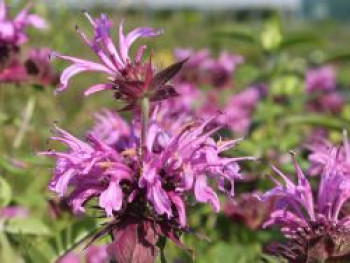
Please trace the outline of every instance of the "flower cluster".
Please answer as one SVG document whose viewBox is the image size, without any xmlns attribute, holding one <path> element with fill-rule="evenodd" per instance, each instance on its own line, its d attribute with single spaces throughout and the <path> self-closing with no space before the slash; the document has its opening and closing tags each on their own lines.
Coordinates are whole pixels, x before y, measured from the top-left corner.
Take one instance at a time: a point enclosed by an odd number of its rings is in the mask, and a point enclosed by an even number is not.
<svg viewBox="0 0 350 263">
<path fill-rule="evenodd" d="M 57 76 L 49 62 L 49 54 L 51 51 L 46 48 L 40 49 L 34 49 L 30 51 L 28 57 L 22 60 L 23 55 L 21 51 L 21 46 L 28 41 L 28 37 L 25 31 L 26 27 L 31 26 L 41 29 L 48 27 L 46 23 L 42 18 L 37 15 L 29 13 L 29 9 L 33 6 L 30 2 L 15 18 L 11 19 L 8 16 L 8 9 L 4 0 L 0 0 L 0 83 L 13 83 L 32 82 L 43 85 L 55 85 L 57 81 Z"/>
<path fill-rule="evenodd" d="M 190 57 L 183 69 L 175 78 L 176 89 L 179 94 L 179 99 L 174 98 L 174 104 L 180 104 L 177 108 L 183 107 L 180 112 L 187 111 L 188 113 L 200 118 L 209 118 L 213 116 L 220 115 L 216 120 L 218 125 L 225 125 L 233 132 L 244 136 L 249 130 L 252 120 L 252 116 L 255 110 L 257 104 L 263 96 L 265 87 L 258 85 L 254 85 L 238 92 L 228 97 L 224 90 L 234 87 L 232 77 L 236 69 L 244 60 L 241 56 L 233 55 L 223 51 L 216 60 L 210 56 L 210 52 L 205 49 L 200 50 L 196 52 L 186 49 L 175 49 L 175 57 L 180 60 L 186 57 Z M 215 91 L 209 92 L 202 91 L 201 87 L 206 85 L 216 87 Z"/>
<path fill-rule="evenodd" d="M 87 141 L 80 140 L 61 128 L 56 127 L 56 135 L 50 139 L 66 144 L 68 150 L 60 152 L 51 150 L 41 154 L 56 158 L 55 175 L 49 185 L 50 189 L 66 200 L 75 213 L 84 213 L 88 203 L 97 202 L 95 206 L 106 216 L 111 218 L 110 222 L 97 236 L 111 232 L 115 240 L 107 247 L 108 255 L 120 262 L 132 262 L 136 254 L 142 262 L 153 262 L 157 253 L 156 244 L 161 236 L 171 239 L 178 245 L 183 247 L 177 234 L 188 230 L 187 215 L 188 207 L 193 201 L 210 204 L 215 212 L 220 211 L 220 203 L 216 188 L 230 196 L 234 197 L 234 182 L 242 178 L 238 162 L 244 160 L 252 160 L 252 157 L 228 157 L 223 155 L 225 151 L 234 147 L 240 140 L 215 140 L 212 136 L 225 125 L 217 121 L 217 112 L 203 122 L 192 109 L 189 100 L 176 100 L 178 94 L 173 85 L 167 83 L 176 76 L 187 60 L 186 58 L 160 71 L 153 64 L 151 59 L 144 63 L 143 56 L 145 46 L 140 46 L 135 59 L 130 58 L 129 50 L 134 41 L 141 37 L 150 37 L 158 35 L 161 31 L 150 28 L 137 28 L 124 36 L 122 22 L 119 26 L 119 47 L 115 47 L 110 34 L 113 22 L 104 15 L 97 19 L 86 15 L 94 29 L 94 38 L 90 39 L 78 28 L 78 32 L 99 58 L 99 63 L 54 53 L 56 57 L 72 62 L 63 72 L 60 79 L 61 84 L 57 91 L 62 91 L 67 89 L 70 78 L 83 71 L 95 71 L 107 74 L 107 81 L 92 86 L 85 91 L 85 96 L 103 90 L 113 90 L 115 98 L 127 103 L 123 110 L 132 110 L 132 119 L 129 125 L 118 113 L 104 109 L 95 115 L 96 124 L 91 131 L 87 132 Z M 215 82 L 224 75 L 231 73 L 239 62 L 224 53 L 217 61 L 207 60 L 206 69 L 215 71 Z M 258 93 L 246 91 L 250 94 L 248 100 L 244 94 L 234 102 L 242 108 L 250 108 L 258 98 Z M 182 90 L 192 95 L 193 89 L 180 84 Z"/>
<path fill-rule="evenodd" d="M 50 184 L 50 189 L 62 197 L 66 197 L 74 212 L 79 213 L 85 212 L 85 204 L 96 196 L 98 200 L 98 206 L 105 211 L 106 216 L 113 218 L 114 224 L 124 225 L 123 229 L 128 227 L 133 228 L 132 223 L 125 227 L 124 223 L 136 221 L 143 228 L 149 220 L 157 224 L 151 228 L 167 227 L 183 230 L 187 229 L 186 208 L 192 195 L 197 202 L 210 204 L 217 213 L 220 208 L 219 199 L 214 189 L 210 186 L 209 181 L 216 181 L 219 189 L 230 196 L 234 196 L 234 182 L 241 177 L 238 161 L 252 159 L 248 157 L 222 157 L 221 153 L 231 148 L 236 144 L 238 140 L 216 142 L 211 136 L 219 129 L 207 127 L 211 121 L 189 123 L 176 132 L 162 128 L 157 109 L 153 113 L 147 129 L 147 136 L 144 149 L 140 155 L 140 130 L 135 126 L 125 126 L 125 133 L 114 132 L 113 137 L 106 137 L 101 133 L 102 137 L 98 138 L 92 134 L 88 134 L 88 141 L 84 142 L 65 131 L 57 127 L 57 135 L 51 139 L 59 141 L 69 146 L 66 152 L 47 151 L 42 154 L 57 158 L 55 175 Z M 120 127 L 127 124 L 119 120 L 116 127 Z M 162 234 L 170 238 L 170 233 L 163 230 Z M 114 120 L 118 120 L 119 116 L 113 115 Z M 109 122 L 106 131 L 111 127 Z M 101 122 L 96 126 L 101 128 Z"/>
<path fill-rule="evenodd" d="M 308 104 L 308 108 L 313 111 L 320 112 L 339 113 L 342 109 L 344 104 L 344 100 L 341 95 L 337 90 L 336 75 L 333 67 L 329 66 L 325 66 L 317 68 L 307 70 L 305 83 L 307 92 L 311 97 L 311 98 Z"/>
<path fill-rule="evenodd" d="M 350 177 L 340 169 L 338 169 L 338 160 L 339 151 L 335 148 L 331 148 L 328 154 L 328 160 L 323 170 L 318 190 L 317 201 L 315 201 L 310 184 L 293 156 L 295 169 L 297 174 L 297 184 L 291 180 L 279 170 L 274 167 L 275 172 L 282 178 L 285 185 L 274 179 L 276 187 L 268 191 L 258 198 L 265 201 L 275 197 L 275 208 L 265 226 L 279 225 L 283 233 L 291 241 L 286 245 L 277 244 L 274 248 L 276 252 L 281 254 L 292 262 L 304 262 L 330 259 L 334 257 L 341 257 L 349 252 L 349 247 L 340 245 L 346 240 L 349 240 L 350 231 L 349 216 L 341 216 L 341 209 L 345 203 L 350 197 Z"/>
<path fill-rule="evenodd" d="M 192 83 L 196 85 L 210 85 L 219 89 L 230 88 L 232 84 L 231 79 L 238 65 L 244 62 L 243 56 L 236 55 L 230 54 L 227 52 L 222 52 L 217 59 L 210 56 L 209 50 L 205 49 L 197 51 L 193 51 L 189 49 L 175 49 L 175 57 L 180 61 L 187 58 L 191 59 L 186 63 L 184 72 L 178 76 L 178 81 Z"/>
<path fill-rule="evenodd" d="M 128 127 L 129 136 L 115 135 L 120 138 L 111 142 L 109 138 L 99 139 L 91 133 L 88 137 L 88 142 L 83 142 L 60 128 L 56 128 L 58 135 L 51 139 L 65 143 L 69 148 L 67 152 L 48 151 L 43 154 L 57 158 L 56 174 L 50 184 L 50 189 L 56 192 L 61 196 L 69 195 L 69 201 L 76 212 L 85 212 L 84 205 L 91 197 L 99 196 L 99 206 L 104 209 L 107 215 L 112 217 L 114 213 L 122 213 L 130 206 L 140 203 L 145 199 L 151 204 L 152 210 L 157 216 L 165 216 L 168 220 L 175 218 L 182 227 L 186 227 L 185 198 L 191 191 L 198 202 L 210 203 L 215 211 L 219 210 L 220 206 L 217 194 L 208 184 L 209 179 L 216 180 L 220 189 L 234 196 L 234 180 L 241 177 L 237 161 L 251 158 L 236 158 L 220 157 L 220 153 L 234 146 L 237 141 L 222 141 L 216 142 L 210 137 L 218 128 L 205 130 L 210 121 L 202 123 L 190 123 L 176 133 L 163 129 L 157 121 L 155 112 L 149 124 L 147 133 L 146 148 L 141 160 L 138 155 L 140 139 L 132 127 Z"/>
</svg>

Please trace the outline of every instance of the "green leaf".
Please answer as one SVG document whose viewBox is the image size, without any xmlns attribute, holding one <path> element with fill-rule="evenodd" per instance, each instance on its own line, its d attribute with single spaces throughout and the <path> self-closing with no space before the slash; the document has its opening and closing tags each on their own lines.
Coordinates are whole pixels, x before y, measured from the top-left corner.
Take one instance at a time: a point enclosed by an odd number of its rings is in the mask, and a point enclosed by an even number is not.
<svg viewBox="0 0 350 263">
<path fill-rule="evenodd" d="M 11 202 L 12 196 L 12 191 L 10 186 L 6 180 L 4 178 L 0 177 L 0 206 L 2 207 L 6 206 Z"/>
<path fill-rule="evenodd" d="M 93 234 L 97 232 L 99 226 L 95 220 L 91 218 L 85 218 L 76 222 L 70 226 L 60 231 L 60 233 L 54 237 L 50 238 L 49 242 L 51 246 L 55 252 L 57 259 L 75 248 L 80 245 L 85 241 L 89 239 Z"/>
<path fill-rule="evenodd" d="M 214 32 L 214 36 L 220 37 L 231 38 L 229 39 L 240 41 L 248 44 L 259 45 L 259 43 L 256 38 L 252 33 L 244 31 L 232 30 L 220 30 L 222 31 L 218 31 Z"/>
<path fill-rule="evenodd" d="M 0 262 L 15 262 L 19 259 L 18 258 L 8 239 L 5 234 L 0 232 Z"/>
<path fill-rule="evenodd" d="M 308 32 L 302 32 L 304 33 L 299 33 L 287 36 L 283 39 L 279 47 L 281 49 L 286 49 L 301 45 L 322 45 L 323 41 L 322 43 L 321 39 L 314 35 Z"/>
<path fill-rule="evenodd" d="M 14 219 L 9 219 L 6 223 L 4 227 L 4 231 L 11 234 L 33 235 L 50 235 L 50 229 L 41 221 L 37 219 L 33 218 L 12 218 Z"/>
<path fill-rule="evenodd" d="M 8 157 L 4 156 L 0 156 L 0 168 L 4 169 L 7 172 L 14 175 L 18 175 L 26 173 L 27 172 L 23 169 L 18 168 L 11 164 Z"/>
<path fill-rule="evenodd" d="M 338 52 L 331 55 L 328 55 L 322 62 L 322 64 L 326 64 L 336 62 L 349 62 L 350 60 L 350 53 L 349 51 L 346 51 L 342 52 Z"/>
<path fill-rule="evenodd" d="M 315 126 L 320 126 L 339 130 L 346 129 L 350 130 L 350 122 L 333 116 L 328 116 L 313 114 L 307 114 L 303 115 L 299 115 L 288 117 L 284 119 L 285 124 L 299 125 L 303 124 Z"/>
</svg>

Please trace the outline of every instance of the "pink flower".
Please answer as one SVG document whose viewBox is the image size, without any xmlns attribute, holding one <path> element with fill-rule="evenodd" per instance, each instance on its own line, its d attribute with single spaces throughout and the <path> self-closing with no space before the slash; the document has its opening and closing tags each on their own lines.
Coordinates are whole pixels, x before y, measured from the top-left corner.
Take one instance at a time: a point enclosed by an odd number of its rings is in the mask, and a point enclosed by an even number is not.
<svg viewBox="0 0 350 263">
<path fill-rule="evenodd" d="M 118 149 L 125 149 L 129 143 L 131 134 L 131 130 L 129 126 L 118 113 L 107 110 L 108 109 L 103 109 L 103 110 L 94 114 L 95 120 L 95 125 L 90 133 L 95 137 L 101 140 L 108 145 L 112 146 Z"/>
<path fill-rule="evenodd" d="M 227 52 L 222 52 L 216 60 L 211 58 L 204 62 L 202 66 L 204 70 L 205 74 L 207 74 L 209 82 L 215 87 L 220 88 L 229 88 L 230 86 L 232 76 L 238 65 L 244 62 L 244 57 L 237 55 L 232 55 Z"/>
<path fill-rule="evenodd" d="M 338 149 L 332 148 L 328 153 L 328 159 L 324 169 L 321 175 L 321 180 L 319 185 L 317 198 L 314 197 L 308 180 L 295 160 L 294 163 L 297 175 L 297 183 L 295 183 L 275 167 L 276 173 L 283 179 L 284 185 L 275 179 L 273 179 L 276 186 L 261 196 L 261 200 L 266 201 L 272 198 L 276 198 L 276 204 L 274 210 L 270 215 L 270 219 L 265 223 L 265 227 L 275 225 L 280 226 L 283 233 L 290 241 L 287 245 L 279 245 L 274 249 L 293 262 L 305 262 L 305 259 L 311 258 L 324 260 L 336 256 L 342 256 L 346 251 L 346 246 L 340 247 L 334 246 L 340 242 L 348 243 L 350 226 L 349 221 L 349 216 L 341 216 L 340 211 L 344 204 L 350 197 L 350 177 L 338 168 Z"/>
<path fill-rule="evenodd" d="M 40 29 L 46 28 L 47 26 L 46 22 L 38 16 L 34 14 L 29 14 L 29 10 L 32 6 L 32 3 L 27 4 L 27 5 L 13 20 L 9 19 L 8 15 L 8 11 L 4 0 L 0 0 L 0 45 L 7 44 L 17 46 L 27 42 L 28 38 L 24 30 L 28 26 L 33 26 Z"/>
<path fill-rule="evenodd" d="M 178 83 L 188 83 L 194 85 L 204 85 L 202 84 L 212 85 L 218 88 L 226 88 L 230 87 L 231 79 L 234 72 L 239 64 L 243 63 L 244 60 L 242 56 L 229 54 L 228 52 L 222 52 L 217 59 L 210 56 L 210 51 L 207 49 L 203 49 L 196 51 L 188 49 L 179 49 L 179 48 L 175 50 L 175 56 L 178 60 L 182 60 L 186 58 L 189 58 L 182 73 L 176 78 Z"/>
<path fill-rule="evenodd" d="M 38 49 L 40 48 L 36 48 L 31 50 L 30 51 L 29 56 L 24 63 L 28 76 L 32 77 L 34 82 L 44 85 L 57 85 L 59 81 L 59 77 L 52 67 L 50 63 L 50 54 L 53 52 L 47 48 Z"/>
<path fill-rule="evenodd" d="M 8 11 L 6 6 L 4 0 L 0 0 L 0 83 L 20 83 L 28 80 L 29 77 L 25 68 L 20 59 L 20 46 L 29 39 L 24 30 L 27 26 L 31 25 L 38 28 L 45 28 L 46 24 L 44 20 L 38 16 L 33 14 L 29 14 L 29 10 L 33 4 L 29 3 L 12 21 L 8 16 Z"/>
<path fill-rule="evenodd" d="M 311 93 L 317 91 L 328 91 L 335 90 L 336 86 L 336 78 L 334 70 L 331 66 L 325 66 L 321 67 L 312 69 L 309 69 L 306 74 L 306 89 L 308 93 Z"/>
<path fill-rule="evenodd" d="M 7 207 L 4 207 L 0 208 L 0 218 L 10 219 L 11 218 L 16 218 L 20 217 L 21 218 L 25 218 L 29 216 L 29 212 L 27 208 L 20 206 L 11 206 Z"/>
<path fill-rule="evenodd" d="M 309 170 L 310 175 L 314 176 L 322 174 L 325 167 L 329 161 L 329 151 L 335 147 L 332 143 L 325 138 L 320 136 L 315 136 L 306 146 L 311 152 L 308 157 L 311 164 Z M 350 176 L 350 145 L 347 137 L 347 133 L 348 132 L 344 131 L 343 136 L 343 144 L 338 147 L 338 153 L 336 156 L 337 168 L 343 173 Z"/>
<path fill-rule="evenodd" d="M 156 69 L 151 60 L 145 64 L 142 59 L 146 46 L 142 45 L 139 49 L 134 60 L 129 57 L 129 50 L 134 42 L 139 38 L 144 37 L 151 37 L 159 35 L 162 31 L 147 27 L 134 29 L 125 36 L 123 32 L 123 21 L 119 26 L 119 44 L 118 49 L 113 43 L 110 32 L 113 24 L 104 14 L 98 19 L 93 19 L 87 13 L 86 15 L 94 29 L 94 39 L 89 39 L 81 30 L 77 29 L 83 40 L 95 53 L 100 61 L 99 63 L 59 54 L 54 54 L 55 56 L 68 61 L 73 64 L 65 69 L 62 74 L 60 80 L 61 84 L 57 91 L 64 91 L 68 86 L 68 81 L 77 74 L 87 71 L 91 71 L 104 73 L 108 75 L 106 82 L 94 85 L 86 90 L 84 94 L 88 95 L 105 90 L 113 90 L 116 98 L 128 103 L 124 109 L 133 109 L 142 97 L 148 97 L 153 101 L 157 101 L 178 95 L 173 87 L 167 83 L 181 68 L 185 61 L 176 63 L 161 71 L 156 73 Z"/>
<path fill-rule="evenodd" d="M 207 180 L 216 181 L 219 189 L 225 192 L 230 196 L 234 196 L 234 181 L 241 178 L 238 161 L 252 159 L 248 157 L 231 158 L 227 157 L 220 157 L 221 153 L 234 146 L 237 142 L 236 140 L 215 142 L 211 137 L 220 127 L 208 128 L 211 119 L 203 123 L 188 123 L 179 130 L 165 130 L 159 121 L 158 108 L 153 113 L 147 132 L 146 148 L 143 155 L 139 156 L 140 139 L 138 133 L 129 128 L 131 132 L 126 144 L 120 144 L 116 143 L 109 145 L 90 133 L 88 137 L 88 142 L 84 142 L 61 129 L 56 128 L 58 135 L 51 138 L 67 145 L 69 149 L 65 152 L 50 151 L 42 153 L 57 158 L 55 175 L 50 184 L 50 189 L 58 193 L 62 197 L 66 195 L 75 212 L 80 213 L 85 211 L 84 204 L 92 198 L 97 197 L 100 208 L 104 210 L 107 216 L 122 216 L 135 207 L 144 207 L 135 211 L 139 217 L 143 217 L 147 210 L 151 208 L 152 213 L 173 221 L 182 227 L 186 226 L 185 202 L 186 196 L 193 194 L 198 202 L 211 204 L 214 210 L 218 211 L 220 207 L 218 196 Z"/>
<path fill-rule="evenodd" d="M 107 253 L 106 246 L 89 246 L 86 250 L 86 252 L 81 255 L 75 252 L 71 252 L 59 259 L 58 263 L 84 263 L 82 262 L 91 263 L 106 263 L 111 262 Z"/>
</svg>

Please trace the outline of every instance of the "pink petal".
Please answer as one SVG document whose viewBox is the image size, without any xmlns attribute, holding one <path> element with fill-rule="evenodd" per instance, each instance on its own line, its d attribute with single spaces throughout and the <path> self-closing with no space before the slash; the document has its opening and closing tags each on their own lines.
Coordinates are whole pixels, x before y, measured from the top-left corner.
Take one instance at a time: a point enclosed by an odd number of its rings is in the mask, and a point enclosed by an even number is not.
<svg viewBox="0 0 350 263">
<path fill-rule="evenodd" d="M 122 205 L 123 198 L 123 194 L 118 182 L 114 181 L 111 181 L 107 189 L 101 193 L 99 200 L 99 206 L 105 209 L 107 216 L 108 216 L 112 217 L 113 215 L 112 211 L 118 211 L 121 209 Z"/>
<path fill-rule="evenodd" d="M 87 89 L 84 93 L 85 96 L 88 96 L 97 92 L 105 90 L 109 90 L 113 88 L 115 86 L 112 84 L 99 84 L 95 85 Z"/>
</svg>

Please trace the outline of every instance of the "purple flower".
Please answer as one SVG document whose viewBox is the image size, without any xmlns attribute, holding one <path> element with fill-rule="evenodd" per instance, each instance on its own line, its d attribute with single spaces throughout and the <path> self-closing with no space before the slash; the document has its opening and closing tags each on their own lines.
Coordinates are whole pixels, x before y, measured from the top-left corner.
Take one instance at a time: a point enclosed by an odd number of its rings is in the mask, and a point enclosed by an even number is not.
<svg viewBox="0 0 350 263">
<path fill-rule="evenodd" d="M 25 218 L 29 216 L 29 211 L 27 208 L 20 206 L 10 206 L 8 207 L 4 207 L 0 208 L 0 218 L 10 219 L 13 218 Z"/>
<path fill-rule="evenodd" d="M 1 71 L 0 72 L 0 83 L 17 83 L 15 84 L 21 83 L 28 80 L 28 75 L 26 69 L 19 59 L 17 58 L 12 58 L 10 63 L 6 65 L 6 67 L 1 69 L 1 65 L 0 67 Z M 1 51 L 1 46 L 0 49 Z"/>
<path fill-rule="evenodd" d="M 330 149 L 336 147 L 329 141 L 324 137 L 320 136 L 315 136 L 305 147 L 311 151 L 308 157 L 310 162 L 310 166 L 309 171 L 310 175 L 314 176 L 316 175 L 320 175 L 329 161 L 329 153 Z M 350 145 L 347 137 L 347 133 L 344 129 L 343 136 L 343 144 L 338 147 L 338 153 L 336 157 L 337 167 L 342 173 L 346 174 L 350 174 Z"/>
<path fill-rule="evenodd" d="M 38 16 L 33 14 L 29 14 L 29 10 L 33 4 L 29 3 L 12 21 L 8 16 L 8 11 L 4 0 L 0 0 L 0 83 L 20 83 L 28 80 L 28 75 L 25 68 L 20 59 L 20 46 L 29 39 L 24 30 L 27 26 L 31 25 L 38 28 L 45 28 L 46 24 L 44 20 Z"/>
<path fill-rule="evenodd" d="M 232 131 L 239 134 L 246 134 L 251 125 L 252 120 L 252 116 L 255 110 L 257 104 L 262 96 L 259 87 L 250 87 L 230 97 L 224 106 L 220 106 L 218 101 L 219 101 L 218 95 L 216 92 L 212 92 L 207 95 L 206 102 L 203 106 L 198 109 L 196 113 L 197 116 L 203 118 L 209 117 L 217 115 L 221 113 L 216 119 L 217 123 L 220 125 L 227 125 L 230 129 Z"/>
<path fill-rule="evenodd" d="M 266 201 L 272 198 L 276 198 L 276 204 L 274 210 L 271 214 L 269 219 L 264 226 L 279 225 L 283 233 L 290 241 L 290 245 L 286 246 L 279 246 L 279 250 L 283 247 L 288 250 L 280 251 L 283 255 L 292 260 L 291 262 L 304 262 L 303 259 L 315 257 L 323 260 L 333 256 L 342 255 L 347 245 L 345 242 L 343 249 L 335 246 L 350 233 L 349 216 L 340 216 L 340 211 L 344 204 L 350 197 L 350 177 L 337 168 L 338 149 L 333 148 L 329 151 L 327 163 L 321 176 L 317 197 L 315 202 L 309 181 L 305 176 L 300 167 L 294 159 L 294 164 L 297 175 L 297 184 L 291 180 L 278 169 L 274 167 L 275 172 L 283 179 L 284 185 L 275 179 L 273 179 L 276 186 L 261 196 L 260 199 Z M 313 251 L 314 247 L 318 251 Z"/>
<path fill-rule="evenodd" d="M 306 89 L 308 93 L 311 93 L 317 91 L 328 91 L 335 90 L 336 86 L 336 78 L 335 73 L 333 67 L 329 66 L 325 66 L 321 67 L 312 69 L 309 69 L 306 74 Z"/>
<path fill-rule="evenodd" d="M 118 149 L 125 149 L 129 142 L 131 134 L 131 130 L 129 126 L 119 114 L 115 112 L 110 111 L 104 108 L 103 110 L 94 114 L 95 120 L 95 124 L 92 131 L 90 133 L 95 137 L 101 140 L 108 145 L 112 146 Z"/>
<path fill-rule="evenodd" d="M 252 230 L 258 230 L 262 225 L 268 218 L 272 209 L 274 201 L 275 200 L 271 199 L 267 202 L 260 202 L 256 197 L 256 193 L 252 194 L 253 193 L 244 193 L 233 199 L 235 200 L 230 200 L 225 204 L 224 211 L 225 215 L 229 217 L 232 221 L 237 222 L 243 222 L 248 227 Z"/>
<path fill-rule="evenodd" d="M 106 263 L 110 260 L 108 255 L 107 252 L 106 246 L 89 246 L 84 254 L 85 255 L 79 255 L 79 254 L 75 252 L 71 252 L 59 259 L 58 263 L 80 263 L 84 262 L 89 263 Z"/>
<path fill-rule="evenodd" d="M 56 192 L 62 197 L 68 194 L 69 201 L 72 205 L 75 212 L 80 213 L 85 211 L 84 206 L 85 202 L 95 196 L 100 196 L 99 203 L 100 207 L 105 210 L 108 216 L 112 216 L 112 210 L 117 211 L 121 209 L 121 205 L 123 201 L 122 196 L 121 182 L 130 182 L 133 178 L 133 173 L 127 165 L 122 162 L 123 158 L 119 152 L 91 135 L 88 137 L 90 144 L 82 141 L 59 128 L 55 128 L 59 135 L 51 138 L 66 144 L 70 149 L 66 152 L 60 152 L 50 151 L 42 153 L 57 158 L 57 164 L 54 178 L 50 184 L 50 189 Z M 73 192 L 68 192 L 68 187 L 74 188 Z"/>
<path fill-rule="evenodd" d="M 218 196 L 208 181 L 216 181 L 220 190 L 234 196 L 234 181 L 241 178 L 240 169 L 237 162 L 241 160 L 253 159 L 249 157 L 234 158 L 221 157 L 221 153 L 234 146 L 238 140 L 215 142 L 211 137 L 220 127 L 208 128 L 209 120 L 203 123 L 189 123 L 177 131 L 164 129 L 158 119 L 158 108 L 153 113 L 147 132 L 146 148 L 143 155 L 139 157 L 139 138 L 136 132 L 130 132 L 129 143 L 123 147 L 107 144 L 92 134 L 88 135 L 88 142 L 84 142 L 71 135 L 62 129 L 56 128 L 58 135 L 51 138 L 67 145 L 69 149 L 65 152 L 50 151 L 42 153 L 57 158 L 55 175 L 50 184 L 50 189 L 56 192 L 61 196 L 67 196 L 75 212 L 79 213 L 84 212 L 84 204 L 92 198 L 97 196 L 99 206 L 109 216 L 124 216 L 125 211 L 134 210 L 136 206 L 144 208 L 136 210 L 141 218 L 147 212 L 175 222 L 182 227 L 186 227 L 186 196 L 193 194 L 198 202 L 211 204 L 214 210 L 218 211 L 220 207 Z"/>
<path fill-rule="evenodd" d="M 261 97 L 261 93 L 259 89 L 255 87 L 250 87 L 231 97 L 223 111 L 226 123 L 228 124 L 231 130 L 237 133 L 242 134 L 246 134 L 251 125 L 252 117 L 255 110 L 256 106 L 259 101 Z"/>
<path fill-rule="evenodd" d="M 217 59 L 210 56 L 210 51 L 207 49 L 203 49 L 196 51 L 188 49 L 175 49 L 175 55 L 176 59 L 181 60 L 189 58 L 182 73 L 177 76 L 177 83 L 186 83 L 195 85 L 199 85 L 208 84 L 218 88 L 226 88 L 230 86 L 231 81 L 231 77 L 238 65 L 244 61 L 243 57 L 236 55 L 229 54 L 228 52 L 222 52 Z"/>
<path fill-rule="evenodd" d="M 322 93 L 310 98 L 310 99 L 307 104 L 307 108 L 311 111 L 319 113 L 325 113 L 338 114 L 342 111 L 345 104 L 344 99 L 340 93 L 336 91 L 329 91 L 331 92 L 326 92 Z"/>
<path fill-rule="evenodd" d="M 30 51 L 29 55 L 24 64 L 27 72 L 28 76 L 32 77 L 34 82 L 43 85 L 57 85 L 59 82 L 59 77 L 52 67 L 50 63 L 50 57 L 49 57 L 52 52 L 49 48 L 35 48 Z"/>
<path fill-rule="evenodd" d="M 103 14 L 99 19 L 94 19 L 87 14 L 86 15 L 94 29 L 94 38 L 90 39 L 78 28 L 77 30 L 86 44 L 92 49 L 99 59 L 100 63 L 55 53 L 55 56 L 68 61 L 73 64 L 65 69 L 60 78 L 61 84 L 57 91 L 64 91 L 68 86 L 68 81 L 77 74 L 87 71 L 91 71 L 104 73 L 108 75 L 106 82 L 94 85 L 85 91 L 85 95 L 89 95 L 104 90 L 113 90 L 115 98 L 126 102 L 125 110 L 134 108 L 142 97 L 147 97 L 154 101 L 158 101 L 178 95 L 172 85 L 166 84 L 170 79 L 174 77 L 181 68 L 185 61 L 178 62 L 161 71 L 156 73 L 156 69 L 151 60 L 145 64 L 142 57 L 146 47 L 145 44 L 139 48 L 135 59 L 129 58 L 129 51 L 132 45 L 138 38 L 145 37 L 151 37 L 159 35 L 162 31 L 146 27 L 134 29 L 125 36 L 123 32 L 123 21 L 119 26 L 119 44 L 118 49 L 114 44 L 110 32 L 114 23 Z"/>
<path fill-rule="evenodd" d="M 232 76 L 238 65 L 244 62 L 244 57 L 237 55 L 232 55 L 227 52 L 222 52 L 216 60 L 211 58 L 205 61 L 202 66 L 206 75 L 207 73 L 209 78 L 208 78 L 210 83 L 215 87 L 220 88 L 229 88 L 230 86 Z"/>
<path fill-rule="evenodd" d="M 11 45 L 18 46 L 26 42 L 27 42 L 28 38 L 24 30 L 27 26 L 33 26 L 42 29 L 47 27 L 46 23 L 43 19 L 38 16 L 34 14 L 29 14 L 29 10 L 32 6 L 32 3 L 30 3 L 13 19 L 12 20 L 8 18 L 8 8 L 7 8 L 4 0 L 0 0 L 0 44 L 2 45 L 7 44 Z"/>
<path fill-rule="evenodd" d="M 108 79 L 112 82 L 98 84 L 91 87 L 85 91 L 85 95 L 89 95 L 98 91 L 112 89 L 114 85 L 113 82 L 116 78 L 123 77 L 126 75 L 136 75 L 140 73 L 138 68 L 134 68 L 132 64 L 137 65 L 141 63 L 143 53 L 146 47 L 142 45 L 138 50 L 137 55 L 134 61 L 131 60 L 129 56 L 129 50 L 132 44 L 140 37 L 151 37 L 159 35 L 161 31 L 150 28 L 136 28 L 125 36 L 123 32 L 123 22 L 120 23 L 119 28 L 119 45 L 118 49 L 114 44 L 110 32 L 113 25 L 112 21 L 108 19 L 106 15 L 102 14 L 100 18 L 94 19 L 87 14 L 86 15 L 94 29 L 94 38 L 90 39 L 79 29 L 77 29 L 83 40 L 96 54 L 100 61 L 99 63 L 59 54 L 54 54 L 58 57 L 73 63 L 71 66 L 65 69 L 61 77 L 61 85 L 58 91 L 62 91 L 66 89 L 70 78 L 79 73 L 86 71 L 93 71 L 105 73 L 109 76 Z"/>
</svg>

